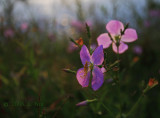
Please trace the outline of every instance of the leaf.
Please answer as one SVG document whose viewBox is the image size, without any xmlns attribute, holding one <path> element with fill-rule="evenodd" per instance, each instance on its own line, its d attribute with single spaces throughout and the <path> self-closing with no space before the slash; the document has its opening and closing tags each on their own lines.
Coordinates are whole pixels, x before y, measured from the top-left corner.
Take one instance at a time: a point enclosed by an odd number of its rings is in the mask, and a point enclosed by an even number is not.
<svg viewBox="0 0 160 118">
<path fill-rule="evenodd" d="M 0 79 L 4 84 L 8 85 L 9 83 L 8 79 L 6 78 L 2 75 L 0 75 Z"/>
</svg>

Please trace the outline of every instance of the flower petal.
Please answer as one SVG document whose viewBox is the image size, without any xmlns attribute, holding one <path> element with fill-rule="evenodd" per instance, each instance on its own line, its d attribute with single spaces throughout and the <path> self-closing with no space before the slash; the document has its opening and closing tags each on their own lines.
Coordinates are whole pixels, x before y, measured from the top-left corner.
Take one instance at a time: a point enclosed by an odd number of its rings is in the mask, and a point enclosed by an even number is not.
<svg viewBox="0 0 160 118">
<path fill-rule="evenodd" d="M 96 48 L 91 57 L 91 60 L 94 65 L 101 65 L 103 63 L 104 59 L 103 47 L 101 44 L 100 46 Z"/>
<path fill-rule="evenodd" d="M 108 48 L 112 42 L 109 36 L 108 37 L 108 33 L 104 33 L 100 35 L 97 39 L 98 45 L 100 45 L 98 46 L 103 45 L 103 48 Z"/>
<path fill-rule="evenodd" d="M 119 35 L 121 34 L 121 30 L 125 30 L 124 29 L 123 23 L 117 20 L 111 20 L 106 26 L 106 28 L 108 31 L 112 36 Z"/>
<path fill-rule="evenodd" d="M 106 71 L 106 70 L 103 66 L 101 69 L 102 73 L 105 73 Z"/>
<path fill-rule="evenodd" d="M 122 41 L 127 42 L 132 42 L 136 40 L 137 40 L 138 36 L 137 35 L 136 30 L 129 28 L 128 30 L 127 28 L 124 34 L 121 39 Z"/>
<path fill-rule="evenodd" d="M 125 52 L 128 48 L 128 45 L 122 42 L 121 42 L 119 46 L 119 54 L 121 54 Z M 118 53 L 117 47 L 115 43 L 112 43 L 112 47 L 114 52 L 117 53 Z"/>
<path fill-rule="evenodd" d="M 84 45 L 83 45 L 82 49 L 81 47 L 80 56 L 83 66 L 84 64 L 85 66 L 86 62 L 90 62 L 90 54 L 87 47 Z"/>
<path fill-rule="evenodd" d="M 76 76 L 79 83 L 82 87 L 87 87 L 89 84 L 90 75 L 90 71 L 85 72 L 84 70 L 86 70 L 84 68 L 80 68 L 77 72 Z"/>
<path fill-rule="evenodd" d="M 92 76 L 93 76 L 91 84 L 92 84 L 92 89 L 95 91 L 99 89 L 102 85 L 104 81 L 104 76 L 100 68 L 95 66 L 93 72 L 92 71 Z"/>
</svg>

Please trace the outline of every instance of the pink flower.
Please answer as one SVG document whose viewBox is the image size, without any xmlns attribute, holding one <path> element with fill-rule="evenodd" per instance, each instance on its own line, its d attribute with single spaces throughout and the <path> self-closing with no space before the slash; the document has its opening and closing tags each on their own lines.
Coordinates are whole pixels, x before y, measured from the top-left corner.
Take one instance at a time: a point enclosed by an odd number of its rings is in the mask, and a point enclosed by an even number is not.
<svg viewBox="0 0 160 118">
<path fill-rule="evenodd" d="M 83 31 L 83 23 L 79 21 L 75 21 L 77 20 L 71 22 L 71 26 L 75 27 L 76 29 L 81 31 L 82 29 Z"/>
<path fill-rule="evenodd" d="M 77 45 L 76 45 L 72 42 L 70 42 L 68 48 L 67 52 L 68 51 L 70 53 L 71 53 L 79 48 L 78 47 Z M 79 46 L 82 46 L 83 44 L 83 39 L 80 37 L 79 39 L 75 41 Z"/>
<path fill-rule="evenodd" d="M 99 67 L 98 66 L 102 64 L 104 60 L 103 46 L 102 45 L 96 48 L 94 52 L 93 52 L 91 56 L 90 54 L 87 47 L 84 45 L 83 45 L 80 52 L 80 56 L 82 63 L 84 67 L 79 69 L 77 72 L 76 76 L 79 83 L 82 87 L 87 87 L 89 84 L 91 72 L 92 74 L 92 83 L 91 81 L 92 88 L 94 91 L 98 90 L 102 85 L 104 81 L 104 77 L 103 73 Z"/>
<path fill-rule="evenodd" d="M 155 9 L 149 11 L 149 15 L 152 17 L 159 17 L 160 15 L 160 10 L 153 10 Z"/>
<path fill-rule="evenodd" d="M 80 21 L 76 20 L 75 20 L 71 22 L 71 26 L 75 27 L 77 30 L 81 31 L 85 30 L 85 21 L 84 23 Z M 86 21 L 86 22 L 90 28 L 92 26 L 92 22 L 90 21 Z"/>
<path fill-rule="evenodd" d="M 138 55 L 141 55 L 143 51 L 141 46 L 137 45 L 133 47 L 133 52 Z"/>
<path fill-rule="evenodd" d="M 109 34 L 108 33 L 104 33 L 100 35 L 97 39 L 98 45 L 103 45 L 103 48 L 107 48 L 112 44 L 113 51 L 116 53 L 120 53 L 119 54 L 123 53 L 128 49 L 128 45 L 124 43 L 134 42 L 133 41 L 137 40 L 138 37 L 137 36 L 136 30 L 135 30 L 131 28 L 129 28 L 124 31 L 124 26 L 121 21 L 115 20 L 111 20 L 106 26 L 107 31 L 108 29 Z M 124 32 L 123 36 L 122 33 L 122 32 Z M 110 36 L 108 35 L 110 34 Z"/>
<path fill-rule="evenodd" d="M 68 53 L 71 53 L 78 49 L 78 47 L 72 42 L 70 42 L 68 47 L 67 50 Z"/>
<path fill-rule="evenodd" d="M 21 28 L 22 31 L 26 31 L 28 28 L 28 24 L 26 23 L 22 23 L 20 28 Z"/>
<path fill-rule="evenodd" d="M 7 38 L 10 38 L 14 36 L 14 32 L 10 27 L 8 30 L 7 28 L 4 32 L 4 36 Z"/>
</svg>

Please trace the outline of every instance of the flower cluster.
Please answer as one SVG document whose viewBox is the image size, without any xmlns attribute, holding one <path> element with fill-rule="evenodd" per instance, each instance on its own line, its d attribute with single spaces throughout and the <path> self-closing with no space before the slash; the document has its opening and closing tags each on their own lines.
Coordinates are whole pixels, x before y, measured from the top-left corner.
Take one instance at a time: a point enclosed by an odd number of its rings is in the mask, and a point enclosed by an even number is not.
<svg viewBox="0 0 160 118">
<path fill-rule="evenodd" d="M 91 85 L 93 90 L 95 91 L 99 89 L 102 85 L 104 81 L 104 77 L 103 73 L 106 72 L 104 67 L 102 68 L 97 67 L 103 64 L 104 58 L 104 54 L 103 49 L 107 48 L 112 44 L 113 51 L 120 54 L 124 52 L 128 49 L 128 45 L 124 43 L 132 42 L 136 40 L 137 40 L 137 34 L 135 30 L 131 28 L 125 27 L 121 22 L 116 20 L 111 20 L 106 26 L 107 31 L 108 29 L 108 33 L 104 33 L 100 35 L 97 39 L 98 45 L 99 45 L 91 55 L 87 47 L 86 46 L 82 44 L 83 45 L 80 52 L 80 56 L 82 63 L 84 67 L 79 69 L 77 72 L 76 76 L 79 83 L 82 87 L 88 87 L 90 81 L 90 77 L 92 73 L 92 78 Z"/>
</svg>

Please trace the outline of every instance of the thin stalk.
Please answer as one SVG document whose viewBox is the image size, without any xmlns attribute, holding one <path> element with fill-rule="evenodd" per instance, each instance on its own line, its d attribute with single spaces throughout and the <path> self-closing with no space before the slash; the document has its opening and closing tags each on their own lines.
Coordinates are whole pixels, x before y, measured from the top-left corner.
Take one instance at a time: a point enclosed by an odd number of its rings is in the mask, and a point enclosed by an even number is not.
<svg viewBox="0 0 160 118">
<path fill-rule="evenodd" d="M 119 78 L 120 80 L 119 76 L 120 64 L 119 63 L 117 64 L 118 68 L 117 75 L 118 84 L 119 86 L 120 82 Z M 118 45 L 117 50 L 118 54 L 117 55 L 117 59 L 119 62 L 119 47 Z"/>
<path fill-rule="evenodd" d="M 85 23 L 87 32 L 87 34 L 89 42 L 89 51 L 91 54 L 91 35 L 90 28 L 87 23 Z"/>
<path fill-rule="evenodd" d="M 89 40 L 89 49 L 91 55 L 91 37 Z"/>
<path fill-rule="evenodd" d="M 137 101 L 133 106 L 129 112 L 128 111 L 127 117 L 131 115 L 135 110 L 138 106 L 140 102 L 143 97 L 143 94 L 141 94 L 141 95 Z"/>
<path fill-rule="evenodd" d="M 89 89 L 92 93 L 97 101 L 99 101 L 109 114 L 113 116 L 114 117 L 115 117 L 114 113 L 102 102 L 101 102 L 96 94 L 90 89 Z"/>
<path fill-rule="evenodd" d="M 119 94 L 121 93 L 120 86 L 120 75 L 119 77 L 120 64 L 118 62 L 117 67 L 118 65 L 117 78 L 117 82 L 118 86 Z M 117 46 L 117 53 L 118 51 L 117 56 L 117 61 L 119 61 L 119 46 Z M 120 102 L 120 118 L 122 115 L 122 108 L 121 110 L 122 106 Z"/>
<path fill-rule="evenodd" d="M 101 103 L 106 110 L 114 117 L 115 117 L 115 116 L 111 110 L 105 105 L 101 102 Z"/>
</svg>

